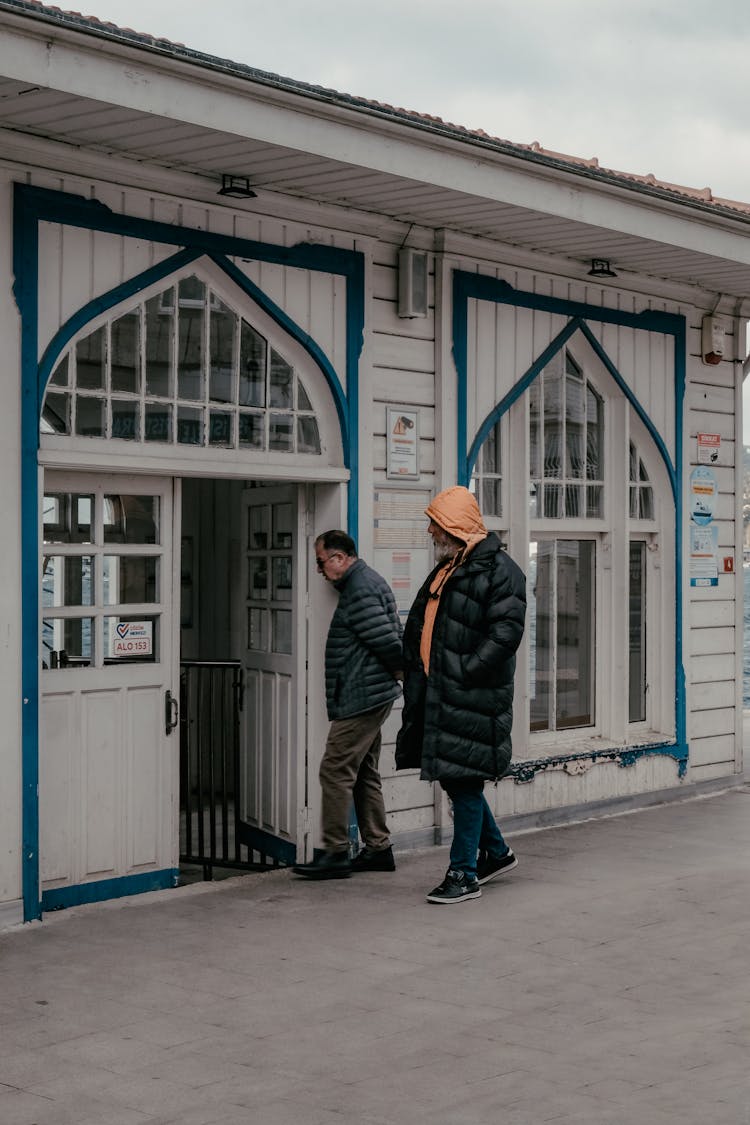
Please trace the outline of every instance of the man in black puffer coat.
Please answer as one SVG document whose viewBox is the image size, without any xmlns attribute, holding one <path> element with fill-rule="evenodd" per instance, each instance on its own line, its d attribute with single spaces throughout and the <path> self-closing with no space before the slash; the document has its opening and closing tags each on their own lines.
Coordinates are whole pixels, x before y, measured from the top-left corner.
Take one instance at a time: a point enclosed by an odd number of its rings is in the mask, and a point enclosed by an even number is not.
<svg viewBox="0 0 750 1125">
<path fill-rule="evenodd" d="M 429 902 L 450 904 L 481 896 L 481 885 L 517 866 L 517 860 L 503 838 L 483 794 L 484 782 L 502 777 L 510 764 L 515 654 L 523 635 L 526 603 L 524 574 L 503 549 L 495 532 L 488 533 L 473 494 L 458 485 L 441 492 L 426 510 L 438 564 L 418 593 L 407 621 L 404 636 L 404 710 L 396 750 L 397 769 L 420 767 L 423 780 L 439 781 L 452 802 L 454 826 L 449 869 L 443 882 L 426 896 Z"/>
<path fill-rule="evenodd" d="M 344 531 L 334 530 L 320 535 L 315 541 L 316 561 L 319 571 L 338 591 L 339 601 L 329 627 L 325 659 L 327 711 L 331 724 L 319 775 L 322 792 L 322 852 L 311 862 L 293 868 L 297 875 L 315 879 L 343 878 L 357 871 L 395 871 L 378 768 L 382 726 L 402 688 L 402 630 L 393 593 L 385 580 L 357 556 L 354 542 Z M 352 862 L 349 858 L 348 821 L 353 800 L 364 847 Z"/>
</svg>

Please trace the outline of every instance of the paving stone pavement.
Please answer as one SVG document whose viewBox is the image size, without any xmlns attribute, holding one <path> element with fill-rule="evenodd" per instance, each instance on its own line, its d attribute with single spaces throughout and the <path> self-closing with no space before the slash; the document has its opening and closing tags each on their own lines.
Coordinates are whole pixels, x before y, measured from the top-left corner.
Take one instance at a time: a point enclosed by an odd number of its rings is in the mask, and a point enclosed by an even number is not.
<svg viewBox="0 0 750 1125">
<path fill-rule="evenodd" d="M 448 858 L 446 848 L 399 855 L 397 871 L 313 884 L 282 870 L 73 909 L 0 935 L 0 1124 L 11 1125 L 527 1125 L 750 1125 L 750 990 L 746 961 L 750 943 L 750 785 L 711 797 L 512 837 L 520 862 L 515 872 L 486 886 L 481 899 L 450 907 L 426 904 L 423 894 L 441 878 Z"/>
</svg>

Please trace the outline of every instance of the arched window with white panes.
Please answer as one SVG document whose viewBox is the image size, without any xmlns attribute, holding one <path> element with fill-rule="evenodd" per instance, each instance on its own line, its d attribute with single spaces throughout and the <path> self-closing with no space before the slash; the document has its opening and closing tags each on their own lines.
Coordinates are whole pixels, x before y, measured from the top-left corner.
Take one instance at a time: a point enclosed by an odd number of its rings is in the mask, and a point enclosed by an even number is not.
<svg viewBox="0 0 750 1125">
<path fill-rule="evenodd" d="M 567 746 L 594 738 L 618 744 L 643 742 L 673 734 L 674 634 L 673 586 L 674 510 L 668 474 L 650 433 L 615 381 L 587 345 L 577 349 L 574 341 L 556 353 L 505 415 L 491 429 L 477 456 L 471 483 L 488 526 L 499 532 L 518 562 L 527 554 L 527 659 L 517 672 L 517 693 L 528 714 L 527 735 L 530 747 Z"/>
<path fill-rule="evenodd" d="M 265 453 L 282 453 L 318 456 L 321 452 L 320 426 L 307 389 L 293 364 L 266 336 L 231 307 L 202 279 L 193 273 L 123 311 L 76 340 L 57 363 L 47 387 L 41 419 L 41 434 L 145 443 L 149 446 L 198 447 Z"/>
</svg>

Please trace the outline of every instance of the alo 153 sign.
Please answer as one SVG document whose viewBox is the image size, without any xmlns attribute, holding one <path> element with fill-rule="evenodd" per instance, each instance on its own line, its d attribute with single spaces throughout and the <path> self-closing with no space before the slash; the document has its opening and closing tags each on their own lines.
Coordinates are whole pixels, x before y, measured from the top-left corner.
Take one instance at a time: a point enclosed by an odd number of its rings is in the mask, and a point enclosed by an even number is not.
<svg viewBox="0 0 750 1125">
<path fill-rule="evenodd" d="M 113 657 L 141 657 L 153 655 L 153 621 L 134 621 L 124 622 L 112 621 L 110 629 L 110 652 Z"/>
</svg>

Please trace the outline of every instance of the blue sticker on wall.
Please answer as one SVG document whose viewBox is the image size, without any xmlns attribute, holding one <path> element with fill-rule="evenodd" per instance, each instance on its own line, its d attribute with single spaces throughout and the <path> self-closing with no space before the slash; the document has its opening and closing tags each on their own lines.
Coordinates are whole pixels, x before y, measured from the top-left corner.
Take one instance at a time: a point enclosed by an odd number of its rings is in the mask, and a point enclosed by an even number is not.
<svg viewBox="0 0 750 1125">
<path fill-rule="evenodd" d="M 712 522 L 714 517 L 718 491 L 718 483 L 714 472 L 708 467 L 701 465 L 693 470 L 690 476 L 690 513 L 692 521 L 699 525 L 706 525 Z"/>
</svg>

